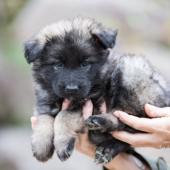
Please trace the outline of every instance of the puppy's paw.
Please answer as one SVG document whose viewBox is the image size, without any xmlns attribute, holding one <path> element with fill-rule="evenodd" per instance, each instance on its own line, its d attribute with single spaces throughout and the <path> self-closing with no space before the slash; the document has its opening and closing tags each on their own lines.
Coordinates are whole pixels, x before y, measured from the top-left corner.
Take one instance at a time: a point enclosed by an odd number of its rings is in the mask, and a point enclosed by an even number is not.
<svg viewBox="0 0 170 170">
<path fill-rule="evenodd" d="M 32 137 L 32 148 L 33 154 L 36 158 L 38 160 L 43 162 L 48 160 L 48 159 L 52 157 L 54 151 L 54 147 L 53 143 L 54 133 L 53 126 L 54 120 L 51 116 L 47 115 L 42 115 L 38 117 L 38 121 L 36 127 L 34 129 Z"/>
<path fill-rule="evenodd" d="M 90 130 L 98 130 L 102 132 L 107 132 L 112 131 L 117 129 L 119 125 L 119 122 L 117 118 L 111 113 L 104 113 L 106 114 L 94 115 L 89 117 L 85 122 L 86 127 Z"/>
<path fill-rule="evenodd" d="M 125 152 L 129 146 L 127 143 L 122 142 L 115 139 L 111 139 L 111 140 L 106 141 L 97 146 L 96 151 L 95 158 L 95 162 L 99 164 L 105 164 L 111 161 L 115 156 L 121 152 Z"/>
<path fill-rule="evenodd" d="M 59 159 L 62 161 L 66 161 L 71 155 L 73 151 L 74 147 L 75 139 L 74 137 L 71 138 L 59 140 L 55 139 L 54 142 L 55 149 Z"/>
<path fill-rule="evenodd" d="M 109 162 L 113 159 L 114 155 L 113 154 L 113 148 L 108 148 L 110 147 L 107 148 L 106 146 L 106 148 L 102 146 L 98 146 L 96 149 L 95 158 L 95 163 L 100 164 L 105 164 Z"/>
<path fill-rule="evenodd" d="M 108 120 L 105 118 L 98 116 L 90 116 L 85 122 L 86 127 L 90 130 L 99 130 L 103 132 L 107 131 L 108 127 L 108 123 L 110 123 L 109 120 Z"/>
<path fill-rule="evenodd" d="M 53 154 L 54 150 L 53 142 L 52 141 L 54 140 L 48 139 L 44 139 L 47 137 L 42 137 L 38 139 L 33 134 L 32 141 L 32 150 L 34 157 L 38 160 L 42 162 L 44 162 L 51 158 Z"/>
<path fill-rule="evenodd" d="M 74 148 L 75 138 L 77 136 L 77 132 L 80 132 L 83 127 L 84 124 L 83 119 L 80 113 L 80 112 L 75 113 L 71 113 L 68 111 L 63 111 L 59 112 L 55 119 L 54 126 L 54 144 L 56 152 L 60 160 L 63 161 L 67 160 L 71 155 L 73 151 Z"/>
</svg>

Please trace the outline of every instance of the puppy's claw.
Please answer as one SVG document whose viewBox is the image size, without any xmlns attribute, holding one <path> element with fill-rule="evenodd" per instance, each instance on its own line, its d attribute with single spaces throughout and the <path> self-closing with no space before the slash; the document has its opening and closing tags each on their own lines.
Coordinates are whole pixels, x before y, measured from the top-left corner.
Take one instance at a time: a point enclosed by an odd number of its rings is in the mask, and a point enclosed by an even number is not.
<svg viewBox="0 0 170 170">
<path fill-rule="evenodd" d="M 112 155 L 109 150 L 109 149 L 102 147 L 97 147 L 95 157 L 95 163 L 98 164 L 105 164 L 111 161 L 113 157 L 112 156 Z"/>
<path fill-rule="evenodd" d="M 70 156 L 70 153 L 65 151 L 64 151 L 60 153 L 58 151 L 57 153 L 58 157 L 62 162 L 67 160 Z"/>
<path fill-rule="evenodd" d="M 75 138 L 72 138 L 68 141 L 70 142 L 62 142 L 61 146 L 58 142 L 57 146 L 58 146 L 56 149 L 56 150 L 58 157 L 61 161 L 65 161 L 70 157 L 72 153 L 74 148 Z"/>
<path fill-rule="evenodd" d="M 92 116 L 88 118 L 85 122 L 85 124 L 89 130 L 100 130 L 104 132 L 107 130 L 107 120 L 104 118 L 97 116 Z"/>
</svg>

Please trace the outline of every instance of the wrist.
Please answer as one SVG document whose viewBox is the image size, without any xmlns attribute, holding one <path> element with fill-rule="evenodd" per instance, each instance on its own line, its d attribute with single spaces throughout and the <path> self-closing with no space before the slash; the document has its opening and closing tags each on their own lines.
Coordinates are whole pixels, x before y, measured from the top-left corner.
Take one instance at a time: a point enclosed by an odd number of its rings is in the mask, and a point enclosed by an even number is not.
<svg viewBox="0 0 170 170">
<path fill-rule="evenodd" d="M 113 159 L 112 161 L 105 165 L 104 164 L 105 170 L 124 170 L 126 166 L 126 169 L 136 170 L 147 169 L 147 166 L 142 162 L 138 159 L 132 155 L 126 153 L 122 153 L 120 154 Z"/>
</svg>

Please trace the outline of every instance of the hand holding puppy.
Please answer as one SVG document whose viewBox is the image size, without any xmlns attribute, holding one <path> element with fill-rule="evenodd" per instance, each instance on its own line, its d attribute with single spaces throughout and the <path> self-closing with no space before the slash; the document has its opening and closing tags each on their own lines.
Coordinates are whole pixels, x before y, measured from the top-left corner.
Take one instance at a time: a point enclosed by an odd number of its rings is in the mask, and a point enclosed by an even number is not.
<svg viewBox="0 0 170 170">
<path fill-rule="evenodd" d="M 113 137 L 130 144 L 131 145 L 135 147 L 150 147 L 159 148 L 170 147 L 170 107 L 159 108 L 148 104 L 145 105 L 145 110 L 146 114 L 152 119 L 146 118 L 141 118 L 133 116 L 121 111 L 117 111 L 113 114 L 118 117 L 120 121 L 135 129 L 142 131 L 147 133 L 141 133 L 133 134 L 123 131 L 116 131 L 112 133 Z"/>
</svg>

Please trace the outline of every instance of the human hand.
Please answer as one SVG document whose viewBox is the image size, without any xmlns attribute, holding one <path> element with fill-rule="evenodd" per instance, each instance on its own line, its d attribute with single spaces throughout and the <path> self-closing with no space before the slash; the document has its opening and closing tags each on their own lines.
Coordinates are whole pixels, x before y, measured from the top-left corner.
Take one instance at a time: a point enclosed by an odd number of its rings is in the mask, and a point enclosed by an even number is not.
<svg viewBox="0 0 170 170">
<path fill-rule="evenodd" d="M 139 163 L 140 165 L 142 164 L 138 162 L 140 161 L 136 159 L 131 155 L 124 153 L 120 153 L 120 154 L 116 156 L 113 160 L 106 164 L 104 166 L 108 169 L 113 170 L 111 169 L 118 170 L 124 170 L 124 167 L 128 168 L 126 169 L 136 170 L 140 169 L 138 166 Z M 76 141 L 76 149 L 83 154 L 84 154 L 94 159 L 95 156 L 96 146 L 93 145 L 89 142 L 88 137 L 88 133 L 86 130 L 86 133 L 78 135 L 78 139 Z M 92 115 L 93 107 L 93 105 L 91 101 L 87 101 L 83 108 L 82 112 L 83 114 L 84 119 L 86 119 L 90 116 Z M 104 102 L 101 107 L 100 109 L 101 113 L 106 113 L 106 103 Z M 148 169 L 147 166 L 143 165 L 147 169 Z M 123 161 L 123 165 L 122 163 Z"/>
<path fill-rule="evenodd" d="M 135 147 L 150 147 L 159 148 L 170 147 L 170 107 L 159 108 L 148 104 L 146 104 L 145 106 L 145 110 L 146 114 L 151 118 L 140 118 L 126 113 L 121 111 L 118 111 L 114 112 L 114 115 L 119 118 L 122 122 L 133 128 L 142 131 L 147 133 L 139 133 L 133 134 L 123 131 L 115 131 L 112 133 L 113 137 L 130 144 L 131 145 Z"/>
</svg>

